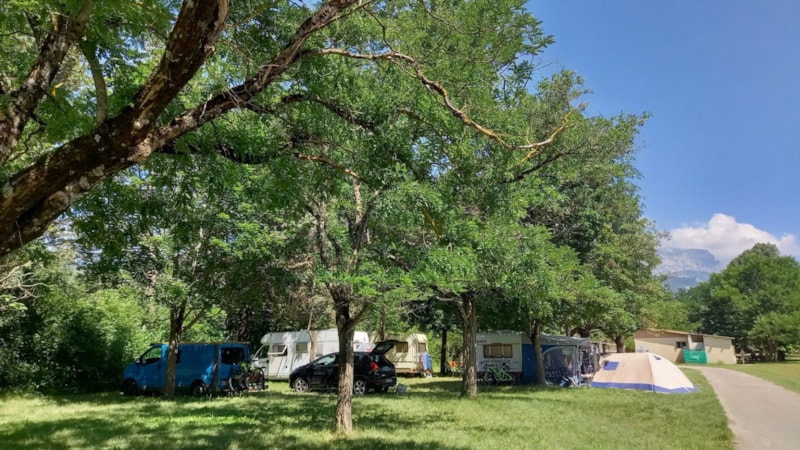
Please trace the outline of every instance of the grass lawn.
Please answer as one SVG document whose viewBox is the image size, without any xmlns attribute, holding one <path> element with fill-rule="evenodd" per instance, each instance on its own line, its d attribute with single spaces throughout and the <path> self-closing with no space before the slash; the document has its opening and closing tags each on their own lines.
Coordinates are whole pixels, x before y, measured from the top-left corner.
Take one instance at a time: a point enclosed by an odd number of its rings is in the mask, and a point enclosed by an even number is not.
<svg viewBox="0 0 800 450">
<path fill-rule="evenodd" d="M 748 364 L 726 365 L 725 368 L 731 369 L 750 374 L 769 381 L 794 391 L 800 393 L 800 360 L 796 359 L 790 359 L 786 361 L 778 363 L 758 363 Z"/>
<path fill-rule="evenodd" d="M 203 448 L 248 449 L 270 448 L 281 449 L 542 449 L 732 449 L 731 436 L 722 408 L 702 375 L 693 370 L 686 373 L 699 388 L 698 393 L 670 395 L 608 389 L 540 388 L 521 386 L 482 387 L 478 400 L 458 399 L 460 381 L 454 378 L 408 379 L 409 395 L 372 394 L 354 399 L 354 434 L 344 437 L 331 432 L 336 400 L 335 395 L 323 393 L 298 394 L 290 391 L 285 382 L 272 382 L 269 391 L 234 397 L 208 399 L 180 398 L 172 403 L 151 397 L 128 398 L 110 394 L 86 396 L 42 397 L 0 396 L 0 442 L 3 449 L 32 448 L 198 449 Z"/>
</svg>

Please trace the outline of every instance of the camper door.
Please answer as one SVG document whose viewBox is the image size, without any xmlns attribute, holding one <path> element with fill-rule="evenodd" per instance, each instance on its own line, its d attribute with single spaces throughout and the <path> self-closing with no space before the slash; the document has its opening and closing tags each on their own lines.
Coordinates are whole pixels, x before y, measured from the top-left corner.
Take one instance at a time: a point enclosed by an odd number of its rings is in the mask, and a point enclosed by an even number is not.
<svg viewBox="0 0 800 450">
<path fill-rule="evenodd" d="M 297 342 L 291 345 L 294 345 L 294 352 L 290 352 L 289 358 L 291 358 L 291 364 L 288 369 L 286 376 L 287 376 L 296 368 L 309 363 L 309 342 Z"/>
<path fill-rule="evenodd" d="M 288 345 L 285 343 L 271 343 L 269 349 L 268 354 L 269 361 L 267 367 L 267 377 L 272 378 L 279 377 L 281 372 L 281 368 L 287 364 L 287 357 Z"/>
</svg>

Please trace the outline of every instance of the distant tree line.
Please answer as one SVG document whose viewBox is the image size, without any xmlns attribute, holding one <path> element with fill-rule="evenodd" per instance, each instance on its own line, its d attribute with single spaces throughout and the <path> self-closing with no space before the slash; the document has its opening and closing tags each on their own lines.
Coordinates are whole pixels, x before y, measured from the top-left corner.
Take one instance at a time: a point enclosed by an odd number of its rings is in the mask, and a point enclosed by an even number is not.
<svg viewBox="0 0 800 450">
<path fill-rule="evenodd" d="M 800 347 L 800 265 L 796 259 L 790 256 L 782 256 L 775 245 L 760 243 L 733 259 L 724 270 L 711 276 L 710 280 L 690 289 L 680 291 L 677 297 L 688 308 L 688 320 L 694 323 L 699 332 L 733 337 L 736 348 L 752 353 L 758 359 L 769 361 L 779 360 L 781 356 Z"/>
</svg>

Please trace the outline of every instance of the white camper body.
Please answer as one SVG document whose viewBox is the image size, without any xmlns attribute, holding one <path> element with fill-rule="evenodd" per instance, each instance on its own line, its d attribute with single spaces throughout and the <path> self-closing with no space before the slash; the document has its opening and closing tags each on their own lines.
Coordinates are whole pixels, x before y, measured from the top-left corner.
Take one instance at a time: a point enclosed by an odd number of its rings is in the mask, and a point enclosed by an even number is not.
<svg viewBox="0 0 800 450">
<path fill-rule="evenodd" d="M 428 341 L 426 335 L 421 333 L 410 333 L 403 335 L 387 335 L 384 340 L 395 340 L 400 342 L 395 344 L 393 348 L 386 353 L 385 357 L 395 365 L 395 370 L 398 375 L 427 375 L 431 373 L 430 360 L 428 345 Z M 376 332 L 371 335 L 372 342 L 377 342 L 381 340 Z"/>
<path fill-rule="evenodd" d="M 296 368 L 310 362 L 323 355 L 339 351 L 338 329 L 327 329 L 325 330 L 309 330 L 274 332 L 265 334 L 260 341 L 262 345 L 253 357 L 253 366 L 262 369 L 268 379 L 288 379 L 291 372 Z M 354 338 L 354 350 L 358 351 L 366 347 L 369 343 L 368 333 L 361 331 L 355 331 Z"/>
<path fill-rule="evenodd" d="M 479 332 L 476 336 L 476 364 L 477 372 L 482 373 L 487 370 L 487 366 L 503 366 L 506 371 L 513 374 L 521 374 L 523 370 L 523 345 L 532 346 L 531 342 L 529 338 L 525 333 L 513 331 L 497 331 L 495 332 Z"/>
</svg>

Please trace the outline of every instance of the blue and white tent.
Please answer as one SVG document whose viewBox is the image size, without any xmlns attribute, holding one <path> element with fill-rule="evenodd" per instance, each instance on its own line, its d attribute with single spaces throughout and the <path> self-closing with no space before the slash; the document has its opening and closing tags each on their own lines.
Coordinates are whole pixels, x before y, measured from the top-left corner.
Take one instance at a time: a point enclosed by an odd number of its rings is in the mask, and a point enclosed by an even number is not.
<svg viewBox="0 0 800 450">
<path fill-rule="evenodd" d="M 610 355 L 602 361 L 600 369 L 595 375 L 591 383 L 591 387 L 642 390 L 663 393 L 684 393 L 693 392 L 697 389 L 678 367 L 668 360 L 653 353 L 643 352 L 639 353 L 619 353 Z"/>
</svg>

